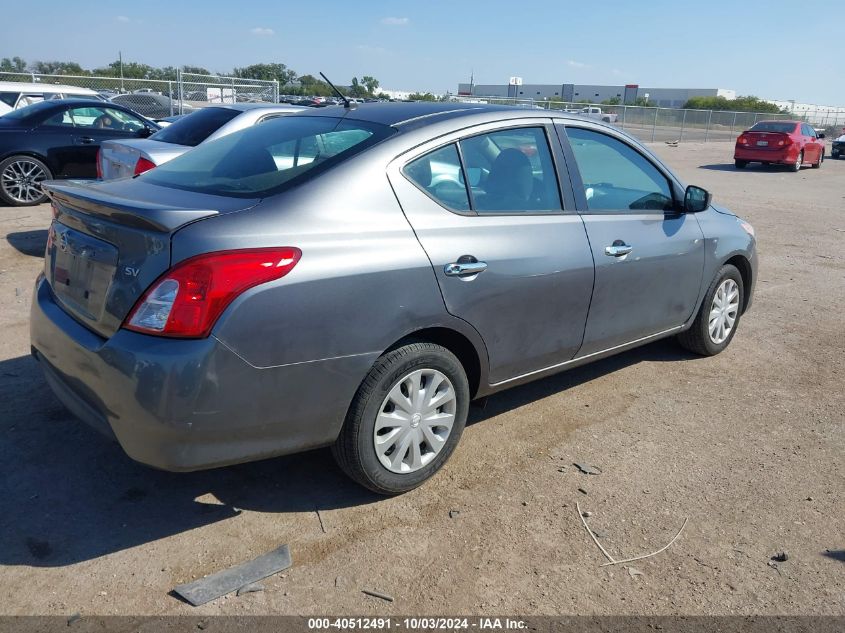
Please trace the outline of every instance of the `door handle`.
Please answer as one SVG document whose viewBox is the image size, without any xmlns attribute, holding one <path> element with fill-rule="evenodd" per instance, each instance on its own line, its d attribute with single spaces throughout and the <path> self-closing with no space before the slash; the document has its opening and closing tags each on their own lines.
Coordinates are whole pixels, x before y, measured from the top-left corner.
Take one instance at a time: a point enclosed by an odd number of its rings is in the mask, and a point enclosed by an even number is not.
<svg viewBox="0 0 845 633">
<path fill-rule="evenodd" d="M 91 137 L 84 136 L 79 138 L 80 143 L 83 144 L 90 144 L 95 142 L 95 139 Z"/>
<path fill-rule="evenodd" d="M 621 257 L 626 255 L 632 252 L 633 247 L 627 244 L 620 240 L 615 240 L 613 244 L 605 248 L 605 254 L 609 256 L 617 257 Z"/>
<path fill-rule="evenodd" d="M 456 276 L 461 277 L 474 275 L 484 271 L 488 266 L 486 262 L 480 261 L 475 261 L 473 262 L 456 262 L 447 264 L 444 268 L 445 275 L 450 276 Z"/>
</svg>

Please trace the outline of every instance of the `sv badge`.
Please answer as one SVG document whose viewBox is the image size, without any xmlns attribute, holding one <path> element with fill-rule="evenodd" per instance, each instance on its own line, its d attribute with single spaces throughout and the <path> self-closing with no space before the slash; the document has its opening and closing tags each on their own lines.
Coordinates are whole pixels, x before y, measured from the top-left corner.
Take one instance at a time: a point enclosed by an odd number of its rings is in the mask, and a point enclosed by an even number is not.
<svg viewBox="0 0 845 633">
<path fill-rule="evenodd" d="M 124 273 L 128 276 L 133 277 L 137 277 L 140 271 L 140 269 L 127 266 L 125 267 L 124 268 Z"/>
</svg>

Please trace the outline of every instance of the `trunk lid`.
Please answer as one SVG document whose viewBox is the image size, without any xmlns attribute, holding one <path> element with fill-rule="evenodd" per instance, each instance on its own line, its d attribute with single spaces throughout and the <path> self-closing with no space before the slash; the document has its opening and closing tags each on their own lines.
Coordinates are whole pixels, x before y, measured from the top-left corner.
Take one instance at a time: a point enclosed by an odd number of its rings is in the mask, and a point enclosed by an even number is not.
<svg viewBox="0 0 845 633">
<path fill-rule="evenodd" d="M 186 146 L 147 139 L 127 140 L 104 141 L 100 148 L 100 165 L 103 179 L 109 180 L 134 176 L 134 170 L 139 158 L 144 157 L 159 166 L 193 148 Z"/>
<path fill-rule="evenodd" d="M 202 219 L 251 207 L 258 201 L 192 193 L 148 184 L 139 179 L 92 184 L 49 181 L 43 187 L 52 200 L 55 218 L 51 224 L 45 256 L 45 276 L 60 306 L 81 323 L 101 336 L 108 338 L 117 331 L 139 297 L 171 264 L 171 236 L 182 227 Z"/>
<path fill-rule="evenodd" d="M 741 134 L 747 141 L 746 147 L 751 149 L 768 150 L 780 150 L 790 143 L 790 135 L 785 133 L 773 132 L 760 132 L 748 131 Z"/>
</svg>

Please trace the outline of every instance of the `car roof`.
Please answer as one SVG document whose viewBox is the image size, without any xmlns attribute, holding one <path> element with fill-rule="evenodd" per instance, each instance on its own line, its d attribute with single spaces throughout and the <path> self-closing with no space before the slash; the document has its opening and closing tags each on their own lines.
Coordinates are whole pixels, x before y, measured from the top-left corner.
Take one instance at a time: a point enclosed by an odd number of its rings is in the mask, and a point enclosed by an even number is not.
<svg viewBox="0 0 845 633">
<path fill-rule="evenodd" d="M 506 105 L 472 104 L 455 102 L 451 103 L 412 102 L 385 103 L 362 103 L 353 109 L 348 109 L 343 106 L 331 106 L 298 114 L 295 116 L 325 116 L 336 117 L 345 116 L 352 119 L 390 126 L 402 132 L 406 132 L 441 123 L 466 118 L 472 118 L 474 123 L 491 122 L 510 119 L 543 118 L 547 119 L 551 117 L 585 121 L 595 124 L 600 122 L 580 114 L 567 113 L 561 110 L 527 109 Z"/>
<path fill-rule="evenodd" d="M 280 111 L 284 112 L 289 111 L 304 111 L 308 108 L 286 104 L 257 103 L 238 103 L 234 104 L 211 104 L 207 107 L 223 108 L 241 111 L 264 109 L 274 111 Z"/>
<path fill-rule="evenodd" d="M 0 81 L 0 90 L 14 90 L 24 92 L 74 92 L 80 94 L 97 94 L 95 91 L 87 88 L 60 84 L 54 84 L 34 82 L 12 82 Z"/>
</svg>

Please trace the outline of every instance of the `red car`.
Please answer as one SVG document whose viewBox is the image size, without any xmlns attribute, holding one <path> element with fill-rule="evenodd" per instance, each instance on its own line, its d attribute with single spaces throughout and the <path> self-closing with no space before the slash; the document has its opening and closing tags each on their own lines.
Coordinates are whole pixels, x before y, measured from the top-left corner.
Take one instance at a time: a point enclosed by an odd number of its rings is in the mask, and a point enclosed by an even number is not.
<svg viewBox="0 0 845 633">
<path fill-rule="evenodd" d="M 801 122 L 776 120 L 777 121 L 760 121 L 749 130 L 742 133 L 737 139 L 734 158 L 736 168 L 743 169 L 751 162 L 760 162 L 765 165 L 772 164 L 788 164 L 794 172 L 799 171 L 802 165 L 809 163 L 815 168 L 819 168 L 824 160 L 825 147 L 823 142 L 824 134 L 818 134 L 809 124 Z"/>
</svg>

